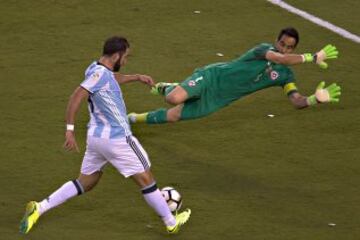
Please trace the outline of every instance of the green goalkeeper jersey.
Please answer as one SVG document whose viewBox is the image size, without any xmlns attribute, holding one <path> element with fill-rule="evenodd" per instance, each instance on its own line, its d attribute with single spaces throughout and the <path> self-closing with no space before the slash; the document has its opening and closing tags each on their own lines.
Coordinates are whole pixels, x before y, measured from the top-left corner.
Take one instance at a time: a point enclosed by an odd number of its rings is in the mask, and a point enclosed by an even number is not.
<svg viewBox="0 0 360 240">
<path fill-rule="evenodd" d="M 263 43 L 251 49 L 240 57 L 229 62 L 211 64 L 197 70 L 195 71 L 205 76 L 207 88 L 216 101 L 218 106 L 220 105 L 224 106 L 242 97 L 257 91 L 263 89 L 273 86 L 284 86 L 295 81 L 293 73 L 289 67 L 284 65 L 274 63 L 266 60 L 265 56 L 267 51 L 277 51 L 272 44 Z"/>
</svg>

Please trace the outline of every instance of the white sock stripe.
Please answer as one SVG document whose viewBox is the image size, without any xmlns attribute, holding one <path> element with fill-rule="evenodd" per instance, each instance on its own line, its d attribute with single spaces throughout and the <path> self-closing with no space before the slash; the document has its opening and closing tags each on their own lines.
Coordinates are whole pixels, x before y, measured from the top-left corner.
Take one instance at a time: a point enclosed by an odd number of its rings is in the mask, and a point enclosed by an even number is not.
<svg viewBox="0 0 360 240">
<path fill-rule="evenodd" d="M 154 186 L 155 184 L 156 186 L 156 182 L 154 180 L 154 182 L 147 186 L 141 189 L 141 190 L 145 190 Z"/>
<path fill-rule="evenodd" d="M 72 182 L 74 185 L 77 191 L 77 195 L 81 195 L 83 193 L 83 189 L 79 181 L 76 179 L 77 180 L 73 180 Z"/>
<path fill-rule="evenodd" d="M 76 181 L 78 185 L 81 190 L 81 193 L 84 193 L 85 192 L 83 187 L 79 180 L 78 179 L 74 180 Z"/>
<path fill-rule="evenodd" d="M 154 182 L 154 183 L 146 187 L 141 190 L 142 194 L 147 194 L 152 193 L 158 190 L 159 190 L 156 184 L 156 182 Z"/>
</svg>

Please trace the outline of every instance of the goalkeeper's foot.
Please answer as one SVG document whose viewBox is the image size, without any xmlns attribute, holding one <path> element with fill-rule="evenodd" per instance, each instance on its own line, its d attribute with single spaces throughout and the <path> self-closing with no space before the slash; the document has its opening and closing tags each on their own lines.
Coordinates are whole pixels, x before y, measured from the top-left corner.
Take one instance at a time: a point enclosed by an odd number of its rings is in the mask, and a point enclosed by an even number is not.
<svg viewBox="0 0 360 240">
<path fill-rule="evenodd" d="M 32 201 L 26 204 L 26 210 L 23 218 L 20 223 L 20 233 L 25 234 L 27 234 L 33 226 L 37 221 L 40 216 L 39 207 L 40 207 L 39 203 L 35 202 L 36 201 Z"/>
<path fill-rule="evenodd" d="M 156 84 L 154 84 L 156 85 L 152 87 L 150 91 L 151 94 L 156 95 L 165 95 L 165 92 L 166 88 L 171 86 L 175 87 L 179 85 L 179 83 L 172 83 L 160 82 Z"/>
<path fill-rule="evenodd" d="M 136 116 L 137 114 L 133 112 L 134 113 L 129 113 L 127 116 L 130 123 L 131 124 L 136 123 L 136 119 L 137 121 Z"/>
<path fill-rule="evenodd" d="M 167 232 L 170 234 L 176 234 L 180 230 L 181 226 L 185 224 L 189 219 L 191 214 L 191 210 L 190 209 L 186 209 L 186 210 L 178 214 L 177 213 L 175 217 L 176 221 L 176 225 L 174 226 L 167 226 Z"/>
<path fill-rule="evenodd" d="M 139 123 L 145 123 L 147 118 L 148 113 L 147 112 L 145 113 L 138 113 L 140 114 L 132 112 L 127 115 L 128 117 L 128 121 L 129 119 L 130 124 Z"/>
</svg>

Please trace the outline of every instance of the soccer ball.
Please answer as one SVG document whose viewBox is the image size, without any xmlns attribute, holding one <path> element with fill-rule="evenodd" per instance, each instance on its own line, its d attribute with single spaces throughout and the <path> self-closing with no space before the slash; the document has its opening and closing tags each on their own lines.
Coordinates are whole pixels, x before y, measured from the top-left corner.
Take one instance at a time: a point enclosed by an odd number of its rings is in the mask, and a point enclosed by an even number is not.
<svg viewBox="0 0 360 240">
<path fill-rule="evenodd" d="M 161 189 L 161 192 L 165 199 L 169 207 L 171 212 L 173 212 L 177 211 L 181 208 L 182 202 L 182 198 L 179 192 L 172 187 L 171 187 L 168 186 Z"/>
</svg>

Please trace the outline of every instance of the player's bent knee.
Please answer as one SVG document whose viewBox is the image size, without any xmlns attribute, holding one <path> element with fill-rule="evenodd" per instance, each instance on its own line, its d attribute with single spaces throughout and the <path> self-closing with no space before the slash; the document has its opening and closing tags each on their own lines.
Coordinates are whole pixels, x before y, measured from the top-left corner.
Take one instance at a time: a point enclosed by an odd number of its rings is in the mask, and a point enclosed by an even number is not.
<svg viewBox="0 0 360 240">
<path fill-rule="evenodd" d="M 180 120 L 180 116 L 171 115 L 167 117 L 167 122 L 172 123 L 174 123 Z"/>
<path fill-rule="evenodd" d="M 169 110 L 168 109 L 167 116 L 167 122 L 172 123 L 176 122 L 180 120 L 181 116 L 180 112 Z"/>
<path fill-rule="evenodd" d="M 171 94 L 167 95 L 165 99 L 167 103 L 174 105 L 177 105 L 183 103 L 185 99 L 180 95 L 178 94 Z"/>
</svg>

